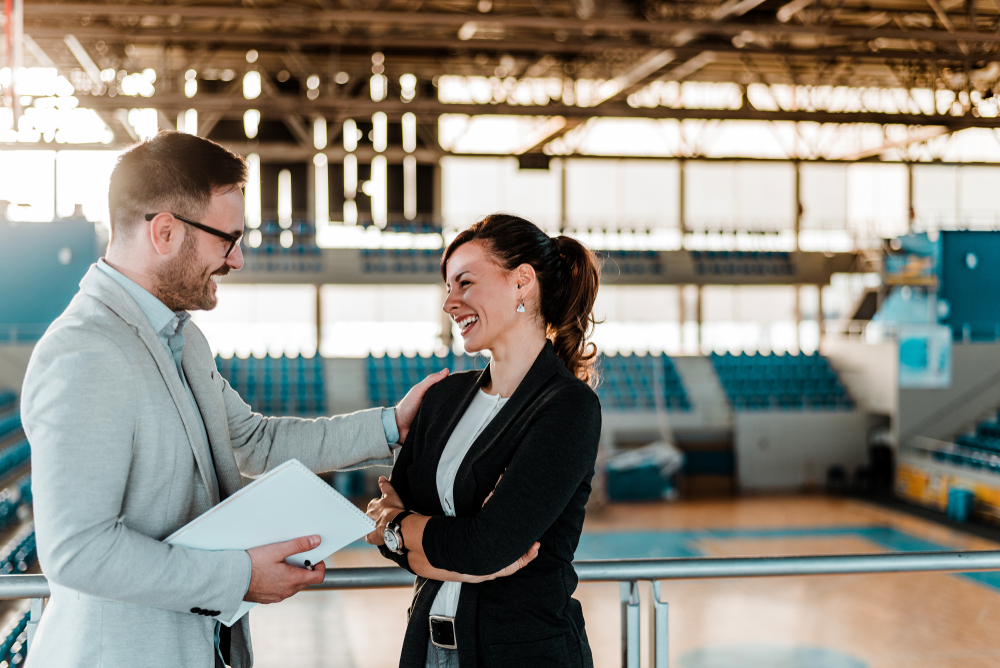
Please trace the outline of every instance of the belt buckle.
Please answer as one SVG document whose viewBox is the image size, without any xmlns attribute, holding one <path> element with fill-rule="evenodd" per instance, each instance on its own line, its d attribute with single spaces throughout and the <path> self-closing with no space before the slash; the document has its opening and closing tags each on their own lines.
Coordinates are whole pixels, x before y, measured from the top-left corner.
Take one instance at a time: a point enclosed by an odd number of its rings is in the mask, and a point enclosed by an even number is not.
<svg viewBox="0 0 1000 668">
<path fill-rule="evenodd" d="M 455 631 L 454 618 L 445 616 L 432 615 L 429 617 L 430 635 L 431 641 L 437 648 L 457 650 L 457 640 Z"/>
</svg>

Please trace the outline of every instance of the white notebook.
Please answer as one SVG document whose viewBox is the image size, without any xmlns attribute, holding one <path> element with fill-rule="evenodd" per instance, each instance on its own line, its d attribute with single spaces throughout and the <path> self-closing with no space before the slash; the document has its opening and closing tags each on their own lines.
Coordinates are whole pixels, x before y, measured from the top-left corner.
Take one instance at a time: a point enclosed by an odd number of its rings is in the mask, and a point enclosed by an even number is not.
<svg viewBox="0 0 1000 668">
<path fill-rule="evenodd" d="M 302 568 L 306 559 L 314 564 L 374 530 L 376 524 L 349 501 L 297 460 L 293 459 L 270 471 L 172 534 L 164 541 L 168 544 L 203 550 L 242 550 L 310 535 L 320 535 L 321 544 L 312 550 L 291 556 L 286 562 Z M 256 604 L 244 601 L 232 619 L 216 618 L 230 627 Z"/>
</svg>

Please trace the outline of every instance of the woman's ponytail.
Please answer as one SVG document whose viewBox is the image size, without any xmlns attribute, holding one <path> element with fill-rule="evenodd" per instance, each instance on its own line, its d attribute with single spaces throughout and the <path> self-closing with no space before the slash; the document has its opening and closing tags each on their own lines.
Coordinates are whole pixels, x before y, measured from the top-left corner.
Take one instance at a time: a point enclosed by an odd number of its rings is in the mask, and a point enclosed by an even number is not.
<svg viewBox="0 0 1000 668">
<path fill-rule="evenodd" d="M 448 260 L 457 248 L 471 241 L 483 242 L 496 262 L 508 272 L 523 264 L 530 264 L 535 270 L 540 289 L 539 311 L 546 327 L 546 335 L 570 372 L 593 387 L 597 385 L 597 376 L 592 366 L 596 358 L 596 346 L 587 340 L 592 334 L 595 321 L 592 313 L 599 286 L 599 264 L 595 254 L 572 237 L 562 236 L 553 239 L 535 225 L 520 217 L 504 214 L 493 214 L 481 220 L 459 234 L 446 249 L 443 255 L 441 268 L 444 279 Z"/>
<path fill-rule="evenodd" d="M 552 342 L 555 351 L 574 375 L 592 386 L 596 385 L 597 379 L 592 367 L 596 357 L 596 346 L 588 340 L 596 323 L 592 314 L 599 286 L 599 268 L 595 254 L 575 239 L 565 236 L 560 236 L 554 239 L 561 262 L 566 264 L 567 279 L 563 283 L 561 304 L 553 303 L 546 334 Z"/>
</svg>

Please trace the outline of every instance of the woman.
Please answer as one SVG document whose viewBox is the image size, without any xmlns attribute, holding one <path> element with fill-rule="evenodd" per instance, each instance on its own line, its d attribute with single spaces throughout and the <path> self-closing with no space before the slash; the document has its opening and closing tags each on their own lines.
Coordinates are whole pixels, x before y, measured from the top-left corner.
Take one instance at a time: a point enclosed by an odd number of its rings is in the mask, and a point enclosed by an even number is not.
<svg viewBox="0 0 1000 668">
<path fill-rule="evenodd" d="M 601 408 L 593 389 L 593 344 L 587 342 L 600 277 L 595 255 L 570 237 L 551 238 L 521 217 L 491 215 L 459 234 L 443 253 L 442 272 L 449 294 L 443 308 L 459 326 L 467 351 L 490 351 L 491 362 L 486 370 L 456 373 L 429 389 L 388 481 L 380 480 L 383 496 L 369 504 L 369 514 L 379 524 L 368 540 L 379 545 L 383 555 L 418 575 L 400 662 L 402 668 L 592 667 L 593 663 L 580 604 L 571 597 L 578 582 L 571 562 L 581 534 L 601 429 Z"/>
</svg>

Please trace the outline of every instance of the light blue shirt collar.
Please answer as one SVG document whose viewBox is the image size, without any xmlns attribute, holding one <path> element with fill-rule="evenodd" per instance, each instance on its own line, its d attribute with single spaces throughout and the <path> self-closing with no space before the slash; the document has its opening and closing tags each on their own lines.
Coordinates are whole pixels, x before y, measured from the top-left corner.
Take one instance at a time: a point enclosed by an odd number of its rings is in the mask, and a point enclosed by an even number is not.
<svg viewBox="0 0 1000 668">
<path fill-rule="evenodd" d="M 153 329 L 161 339 L 168 339 L 183 329 L 190 316 L 186 311 L 174 312 L 148 291 L 109 265 L 102 257 L 97 264 L 98 268 L 117 282 L 134 300 L 143 312 Z"/>
</svg>

